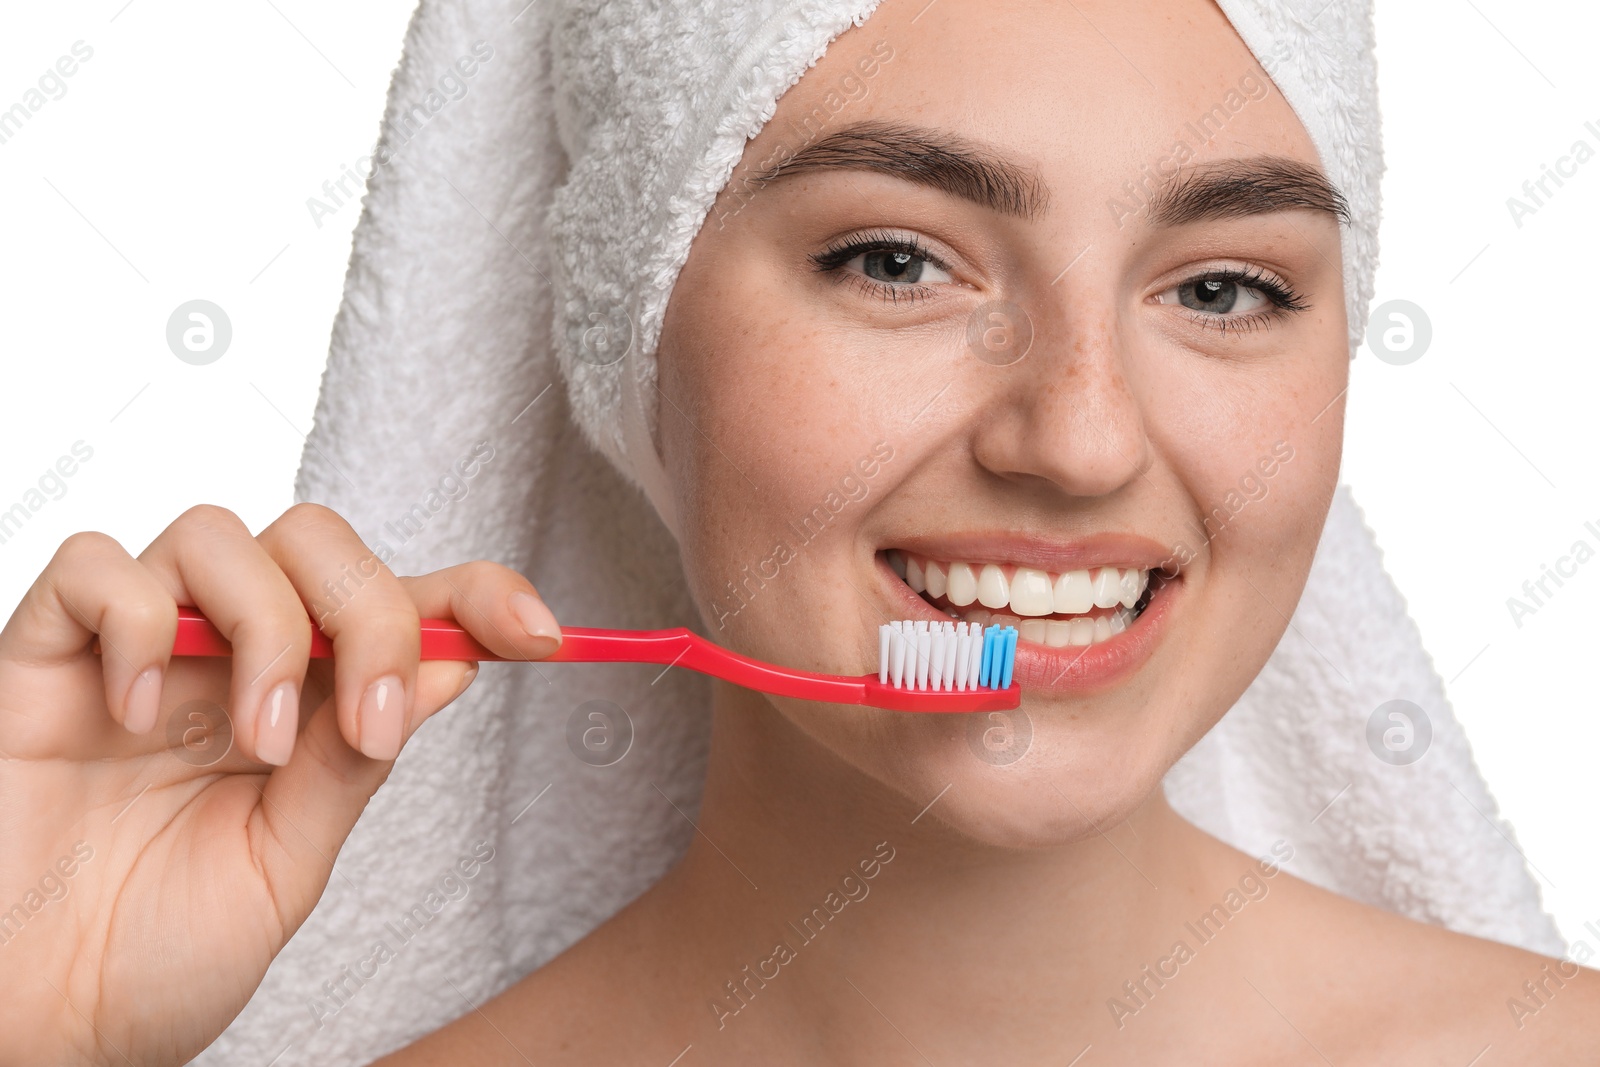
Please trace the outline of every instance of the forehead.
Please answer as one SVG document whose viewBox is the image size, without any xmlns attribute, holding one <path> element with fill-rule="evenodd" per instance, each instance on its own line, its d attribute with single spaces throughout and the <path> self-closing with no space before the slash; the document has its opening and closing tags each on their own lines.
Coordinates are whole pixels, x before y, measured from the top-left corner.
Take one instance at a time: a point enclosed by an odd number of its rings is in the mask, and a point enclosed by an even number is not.
<svg viewBox="0 0 1600 1067">
<path fill-rule="evenodd" d="M 866 22 L 841 34 L 818 61 L 779 101 L 774 115 L 746 150 L 745 165 L 782 157 L 851 122 L 885 118 L 947 129 L 989 143 L 1033 165 L 1059 199 L 1075 188 L 1091 187 L 1100 196 L 1190 162 L 1273 153 L 1319 167 L 1316 150 L 1300 121 L 1267 76 L 1275 56 L 1255 57 L 1211 0 L 1075 0 L 1071 3 L 991 0 L 884 0 Z"/>
</svg>

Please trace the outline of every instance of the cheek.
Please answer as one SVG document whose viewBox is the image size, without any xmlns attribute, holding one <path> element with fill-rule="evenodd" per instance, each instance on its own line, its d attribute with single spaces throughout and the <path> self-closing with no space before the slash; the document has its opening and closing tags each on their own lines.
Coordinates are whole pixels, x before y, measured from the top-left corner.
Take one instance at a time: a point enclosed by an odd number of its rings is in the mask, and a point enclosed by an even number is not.
<svg viewBox="0 0 1600 1067">
<path fill-rule="evenodd" d="M 688 582 L 711 635 L 721 643 L 774 662 L 812 668 L 859 659 L 861 638 L 843 636 L 855 623 L 836 625 L 844 615 L 856 530 L 887 478 L 862 478 L 863 465 L 871 466 L 880 437 L 875 421 L 855 402 L 866 394 L 834 371 L 848 365 L 814 329 L 799 327 L 784 308 L 783 294 L 748 285 L 740 292 L 725 284 L 683 288 L 674 296 L 662 342 L 660 418 L 662 452 L 679 506 L 682 558 Z M 839 631 L 839 649 L 803 636 Z M 729 269 L 722 276 L 751 277 Z"/>
<path fill-rule="evenodd" d="M 1186 527 L 1196 557 L 1191 569 L 1195 594 L 1187 656 L 1198 677 L 1207 677 L 1206 689 L 1228 698 L 1213 709 L 1218 716 L 1247 685 L 1280 641 L 1304 587 L 1337 482 L 1342 444 L 1343 402 L 1349 359 L 1341 338 L 1331 337 L 1271 362 L 1248 365 L 1198 360 L 1163 395 L 1152 421 L 1161 427 L 1159 446 L 1183 488 L 1181 498 L 1195 511 Z"/>
<path fill-rule="evenodd" d="M 1271 560 L 1273 571 L 1294 571 L 1270 553 L 1314 548 L 1337 479 L 1342 445 L 1343 395 L 1348 373 L 1348 357 L 1342 346 L 1331 340 L 1311 349 L 1247 365 L 1197 358 L 1163 376 L 1160 388 L 1148 391 L 1147 430 L 1196 510 L 1191 533 L 1219 556 L 1236 554 L 1256 565 Z"/>
</svg>

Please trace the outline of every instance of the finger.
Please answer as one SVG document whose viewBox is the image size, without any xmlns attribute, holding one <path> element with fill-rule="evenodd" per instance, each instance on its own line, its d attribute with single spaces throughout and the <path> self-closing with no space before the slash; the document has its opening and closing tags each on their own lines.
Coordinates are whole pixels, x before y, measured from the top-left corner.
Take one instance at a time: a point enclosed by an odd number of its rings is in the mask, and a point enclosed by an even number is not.
<svg viewBox="0 0 1600 1067">
<path fill-rule="evenodd" d="M 133 733 L 146 733 L 155 725 L 163 682 L 177 626 L 176 602 L 161 582 L 127 552 L 116 540 L 100 532 L 83 532 L 67 537 L 25 596 L 0 634 L 0 658 L 33 667 L 58 666 L 85 654 L 95 635 L 99 635 L 107 707 L 112 717 Z"/>
<path fill-rule="evenodd" d="M 339 724 L 348 743 L 372 759 L 393 760 L 398 753 L 412 719 L 420 648 L 419 615 L 405 588 L 340 515 L 318 504 L 298 504 L 261 532 L 258 540 L 287 576 L 325 634 L 332 640 L 335 705 Z"/>
<path fill-rule="evenodd" d="M 555 617 L 529 581 L 515 570 L 490 561 L 473 561 L 418 576 L 402 576 L 399 580 L 415 602 L 420 617 L 453 619 L 496 655 L 521 659 L 544 659 L 560 647 L 560 630 Z"/>
<path fill-rule="evenodd" d="M 324 701 L 307 716 L 306 726 L 287 765 L 274 770 L 263 787 L 262 819 L 270 832 L 262 838 L 260 863 L 287 922 L 299 922 L 317 901 L 326 882 L 332 862 L 373 794 L 389 774 L 394 763 L 370 759 L 348 744 L 331 699 Z M 476 673 L 476 665 L 455 661 L 431 661 L 421 665 L 416 677 L 416 703 L 424 718 L 460 695 Z M 304 872 L 321 870 L 322 877 L 313 886 Z"/>
<path fill-rule="evenodd" d="M 202 504 L 183 513 L 148 546 L 139 558 L 179 602 L 199 608 L 233 646 L 228 709 L 236 742 L 246 757 L 278 765 L 286 764 L 297 729 L 300 695 L 310 651 L 312 628 L 294 585 L 236 515 L 224 508 Z"/>
</svg>

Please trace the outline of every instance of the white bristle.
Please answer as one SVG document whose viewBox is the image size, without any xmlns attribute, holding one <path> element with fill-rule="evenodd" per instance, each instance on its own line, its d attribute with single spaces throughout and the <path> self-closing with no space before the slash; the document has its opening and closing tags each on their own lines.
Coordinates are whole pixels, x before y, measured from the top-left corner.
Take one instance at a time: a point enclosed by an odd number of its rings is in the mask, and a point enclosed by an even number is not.
<svg viewBox="0 0 1600 1067">
<path fill-rule="evenodd" d="M 880 682 L 899 688 L 939 691 L 978 690 L 984 643 L 984 626 L 976 622 L 912 620 L 899 620 L 880 626 L 880 659 L 878 675 Z"/>
<path fill-rule="evenodd" d="M 891 624 L 891 655 L 890 674 L 894 687 L 898 688 L 902 687 L 905 673 L 906 649 L 906 642 L 903 622 L 897 621 Z"/>
<path fill-rule="evenodd" d="M 956 657 L 954 687 L 958 690 L 969 689 L 968 680 L 970 676 L 970 650 L 971 640 L 969 624 L 964 621 L 956 625 L 955 653 Z"/>
<path fill-rule="evenodd" d="M 940 688 L 949 689 L 955 689 L 955 622 L 945 622 L 944 627 L 944 646 L 942 660 L 944 667 L 939 674 L 939 678 L 944 684 Z"/>
<path fill-rule="evenodd" d="M 982 667 L 984 636 L 982 623 L 971 623 L 972 642 L 970 650 L 969 675 L 969 688 L 976 689 L 980 687 L 980 675 Z"/>
<path fill-rule="evenodd" d="M 926 620 L 918 620 L 916 624 L 916 689 L 925 690 L 929 688 L 928 681 L 932 649 L 932 635 Z"/>
</svg>

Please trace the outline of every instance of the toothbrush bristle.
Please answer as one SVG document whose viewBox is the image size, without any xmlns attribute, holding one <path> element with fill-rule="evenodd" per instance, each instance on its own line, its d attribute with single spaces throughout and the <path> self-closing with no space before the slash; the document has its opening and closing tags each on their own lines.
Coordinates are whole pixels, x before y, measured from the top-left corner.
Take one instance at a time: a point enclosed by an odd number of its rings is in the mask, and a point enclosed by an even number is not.
<svg viewBox="0 0 1600 1067">
<path fill-rule="evenodd" d="M 927 620 L 902 620 L 880 626 L 879 682 L 895 687 L 917 690 L 970 691 L 982 688 L 1005 689 L 1011 686 L 1018 633 L 1015 627 L 991 625 L 985 629 L 978 623 L 948 621 L 931 625 Z"/>
</svg>

